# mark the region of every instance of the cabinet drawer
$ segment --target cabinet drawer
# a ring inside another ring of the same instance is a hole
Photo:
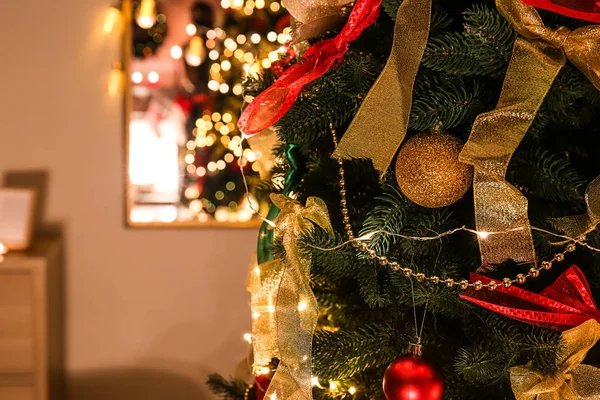
[[[25,272],[0,271],[0,373],[26,373],[34,370],[34,323],[33,280],[32,275]],[[0,395],[0,399],[5,398]]]

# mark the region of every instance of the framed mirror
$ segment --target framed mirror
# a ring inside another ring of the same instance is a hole
[[[263,133],[254,143],[243,140],[236,123],[245,99],[241,82],[249,74],[256,76],[276,63],[286,51],[283,44],[289,41],[289,20],[279,0],[124,0],[121,5],[124,22],[123,64],[127,83],[125,93],[126,170],[125,175],[127,200],[126,215],[127,225],[137,227],[255,227],[261,224],[255,210],[265,214],[269,204],[254,193],[261,179],[267,179],[273,161],[270,150],[275,144],[275,134]]]

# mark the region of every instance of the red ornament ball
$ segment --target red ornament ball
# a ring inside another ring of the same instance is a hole
[[[383,382],[383,388],[387,400],[441,400],[444,394],[445,386],[444,376],[440,369],[431,362],[423,357],[411,354],[406,354],[397,359],[389,365],[384,375]]]

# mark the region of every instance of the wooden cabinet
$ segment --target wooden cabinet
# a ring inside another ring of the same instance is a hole
[[[56,400],[63,399],[63,319],[61,255],[60,240],[51,238],[37,240],[27,252],[17,253],[9,253],[0,264],[0,400]]]

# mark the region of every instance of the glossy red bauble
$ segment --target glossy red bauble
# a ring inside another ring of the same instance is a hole
[[[383,388],[387,400],[441,400],[444,394],[445,384],[443,373],[431,362],[423,357],[410,354],[402,356],[390,364],[385,373],[383,380]]]

